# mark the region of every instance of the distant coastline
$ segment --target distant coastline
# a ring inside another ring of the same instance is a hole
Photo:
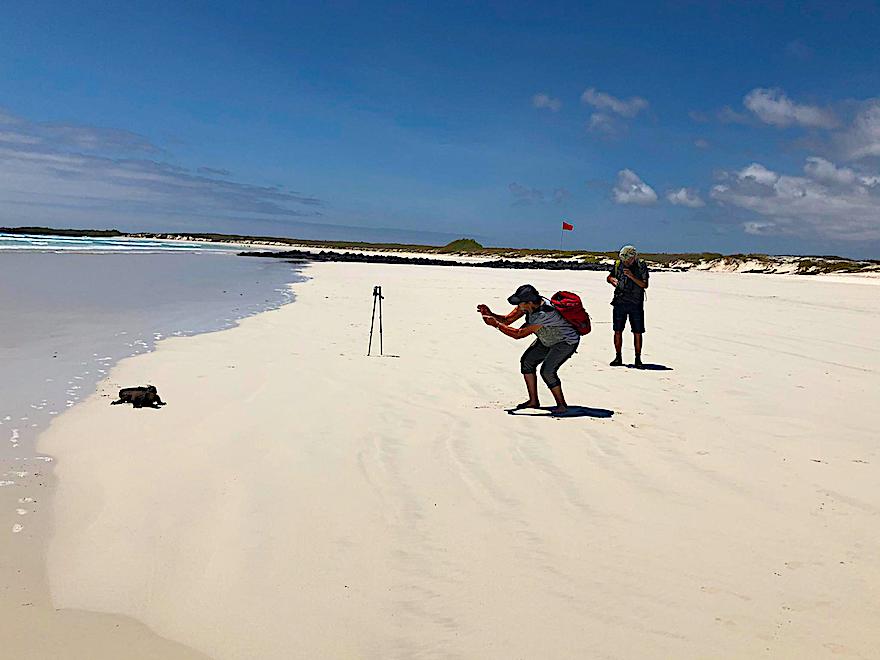
[[[217,243],[291,249],[283,252],[245,252],[244,256],[260,256],[303,260],[310,259],[324,261],[357,261],[383,263],[423,263],[431,265],[479,265],[503,268],[527,267],[560,270],[600,270],[610,265],[616,257],[616,252],[492,247],[484,247],[472,239],[460,239],[443,246],[396,243],[374,243],[351,241],[325,241],[280,237],[211,233],[124,232],[114,229],[85,229],[34,227],[0,227],[0,233],[20,235],[107,238],[135,238]],[[832,255],[812,256],[749,254],[703,253],[644,253],[640,256],[655,269],[676,271],[699,270],[718,272],[815,275],[838,274],[880,274],[880,260],[856,260]]]

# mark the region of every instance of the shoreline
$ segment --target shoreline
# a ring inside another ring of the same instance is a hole
[[[818,657],[838,650],[866,654],[880,642],[870,623],[880,612],[868,597],[880,577],[874,519],[877,455],[864,402],[878,380],[870,349],[848,336],[880,325],[870,289],[776,278],[762,281],[669,273],[654,291],[646,357],[672,365],[669,372],[608,369],[607,288],[598,272],[564,276],[588,302],[596,327],[562,375],[570,402],[614,411],[613,418],[553,420],[509,416],[502,409],[522,396],[516,361],[522,346],[481,327],[472,309],[477,297],[502,301],[515,278],[528,278],[545,291],[561,280],[559,273],[351,264],[311,264],[297,290],[297,303],[246,319],[228,331],[164,341],[156,352],[122,360],[109,376],[116,383],[148,372],[170,403],[159,412],[107,406],[102,390],[58,418],[38,446],[57,457],[56,527],[48,551],[50,581],[59,606],[128,613],[163,634],[218,658],[409,657],[417,653],[489,658],[530,657],[750,657],[770,651],[776,657]],[[386,359],[365,357],[371,286],[379,281],[386,289]],[[723,297],[711,328],[689,326],[682,308]],[[708,363],[694,361],[693,341],[712,331]],[[834,361],[828,360],[824,336],[835,336]],[[435,301],[442,291],[457,293],[439,308]],[[770,350],[776,355],[773,372],[764,367]],[[785,336],[792,322],[803,334]]]
[[[19,287],[2,291],[0,302],[6,316],[0,321],[0,355],[6,362],[7,372],[15,377],[16,391],[4,398],[0,412],[0,440],[0,461],[11,458],[10,450],[33,443],[33,432],[76,403],[105,376],[109,367],[126,357],[154,350],[155,344],[166,336],[187,336],[221,330],[235,325],[239,320],[293,301],[288,284],[299,280],[296,264],[251,263],[233,254],[208,253],[196,256],[178,253],[66,253],[24,252],[6,256],[0,266],[0,276],[9,281],[19,278]],[[147,289],[132,289],[126,281],[132,271],[150,272]]]
[[[196,257],[181,253],[89,255],[80,251],[63,255],[17,252],[4,258],[3,269],[12,271],[20,283],[16,295],[3,297],[7,323],[2,326],[8,385],[14,381],[15,391],[4,397],[0,431],[0,510],[8,542],[0,547],[0,629],[7,652],[22,658],[204,658],[200,654],[159,636],[130,617],[73,610],[56,610],[50,598],[44,563],[51,527],[51,505],[56,489],[54,457],[37,451],[38,435],[90,396],[115,364],[134,355],[152,352],[165,336],[193,336],[222,330],[263,311],[292,301],[289,283],[280,294],[271,289],[275,280],[286,283],[300,280],[296,269],[254,268],[232,255]],[[158,269],[173,284],[170,290],[154,276],[152,298],[139,293],[135,302],[122,308],[116,306],[113,291],[82,295],[105,279],[121,279],[129,269]],[[209,288],[225,285],[235,286],[236,299],[226,302]],[[174,295],[199,297],[201,305],[197,313],[186,309],[187,302],[174,303]],[[209,286],[193,285],[207,268],[213,281]],[[49,294],[38,289],[42,278],[58,291]],[[148,317],[132,312],[141,304],[150,312]],[[100,639],[104,649],[93,651],[93,639]],[[256,276],[263,284],[248,281]],[[62,279],[63,286],[50,283]],[[171,301],[161,299],[170,293]]]

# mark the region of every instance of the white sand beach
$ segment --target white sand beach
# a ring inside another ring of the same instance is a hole
[[[649,291],[644,359],[669,370],[611,369],[610,289],[601,273],[321,263],[304,269],[310,280],[293,286],[296,302],[245,320],[235,328],[194,337],[162,339],[154,352],[122,360],[90,398],[56,417],[37,448],[55,459],[54,526],[46,557],[54,607],[129,616],[171,641],[219,659],[452,658],[487,660],[589,658],[872,658],[880,647],[880,456],[878,442],[880,370],[878,293],[876,283],[741,274],[657,273]],[[614,415],[558,419],[507,414],[504,409],[526,398],[517,358],[527,346],[483,325],[474,308],[481,301],[506,312],[505,297],[526,281],[548,295],[562,288],[582,293],[595,327],[560,373],[569,403]],[[120,386],[155,383],[168,405],[157,411],[107,405]],[[373,284],[384,286],[385,358],[366,356]],[[631,338],[625,337],[625,358],[632,359]]]

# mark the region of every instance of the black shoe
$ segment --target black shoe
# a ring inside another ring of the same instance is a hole
[[[623,365],[622,358],[619,354],[614,360],[609,363],[609,366],[621,366]]]
[[[634,364],[635,368],[643,368],[643,364],[641,358],[638,356],[636,356]]]

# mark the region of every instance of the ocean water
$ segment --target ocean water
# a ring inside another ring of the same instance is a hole
[[[34,251],[104,253],[123,253],[140,252],[144,253],[165,252],[210,252],[219,253],[234,252],[241,249],[231,246],[195,241],[175,241],[141,238],[128,238],[124,237],[110,238],[72,237],[10,234],[0,232],[0,252]]]
[[[148,250],[111,249],[107,243],[100,253],[82,249],[80,245],[51,251],[28,249],[0,250],[0,456],[4,465],[31,460],[35,437],[57,415],[94,392],[97,383],[119,359],[151,350],[164,337],[196,334],[230,327],[243,318],[293,301],[289,284],[303,279],[294,265],[276,260],[239,257],[232,251],[196,248],[182,251],[160,247]],[[0,471],[0,483],[17,480],[4,471]]]

